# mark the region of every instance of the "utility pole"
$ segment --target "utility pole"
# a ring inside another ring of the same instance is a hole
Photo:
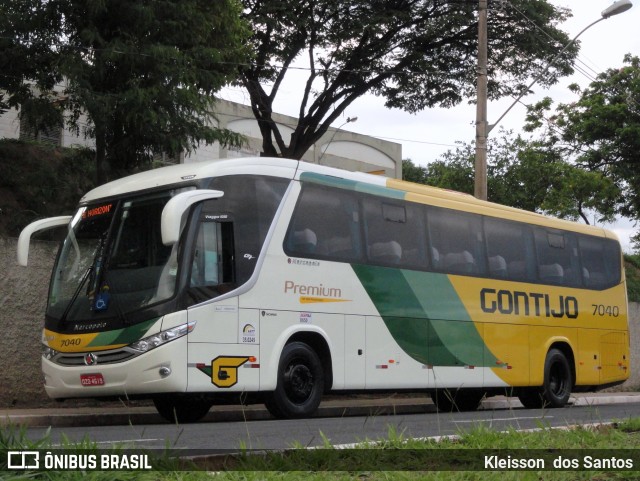
[[[477,72],[477,96],[475,169],[474,194],[477,199],[487,200],[487,138],[492,129],[500,122],[522,97],[528,93],[533,85],[546,75],[549,69],[576,40],[588,29],[601,21],[629,10],[633,6],[631,0],[618,0],[601,12],[601,17],[585,27],[567,44],[557,54],[521,93],[503,114],[490,127],[487,121],[487,83],[488,79],[487,72],[487,63],[488,59],[487,48],[488,41],[487,28],[487,0],[479,0],[478,23],[478,49]]]
[[[487,48],[488,41],[487,28],[487,0],[479,0],[478,23],[478,50],[477,73],[477,98],[476,121],[476,145],[474,191],[474,196],[479,199],[483,200],[487,200],[487,139],[488,133],[487,110],[488,83],[487,72],[487,63],[488,59]]]

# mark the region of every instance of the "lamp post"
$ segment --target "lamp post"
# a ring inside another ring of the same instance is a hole
[[[489,125],[487,119],[487,0],[479,0],[478,39],[477,91],[476,130],[475,170],[474,193],[475,197],[487,201],[487,137],[491,131],[538,81],[547,73],[549,69],[576,40],[587,30],[601,21],[629,10],[633,5],[630,0],[619,0],[615,2],[601,13],[601,17],[584,28],[568,43],[562,49],[546,66],[520,94],[498,119],[495,123]]]
[[[325,146],[325,147],[317,161],[319,163],[329,147],[335,136],[338,131],[345,125],[349,123],[356,122],[358,119],[357,115],[356,117],[347,117],[346,121],[340,125],[337,129],[335,129],[330,139]]]

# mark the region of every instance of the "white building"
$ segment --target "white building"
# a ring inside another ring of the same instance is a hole
[[[324,136],[305,153],[302,159],[306,161],[356,171],[376,173],[395,178],[402,178],[402,153],[400,144],[342,130],[330,128]],[[171,159],[158,155],[156,160],[169,163],[201,161],[228,158],[255,156],[260,155],[262,140],[259,129],[250,107],[219,99],[215,106],[218,127],[227,128],[245,136],[247,141],[241,149],[229,149],[221,147],[218,143],[200,146],[196,151],[180,155],[180,159]],[[86,139],[66,129],[57,129],[44,135],[38,135],[39,139],[59,146],[68,147],[75,145],[94,147],[94,139]],[[34,138],[21,124],[17,111],[12,109],[0,116],[0,138]],[[296,118],[274,113],[274,120],[285,137],[291,134],[297,122]]]

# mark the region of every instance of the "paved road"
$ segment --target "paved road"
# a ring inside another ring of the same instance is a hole
[[[236,451],[242,446],[254,449],[285,449],[295,444],[303,446],[322,446],[326,440],[333,444],[348,444],[365,440],[385,439],[391,431],[410,437],[427,437],[456,434],[479,424],[499,430],[510,428],[527,429],[543,426],[562,426],[609,422],[632,417],[640,417],[640,394],[620,394],[576,397],[574,404],[563,409],[541,410],[527,410],[511,399],[494,399],[484,403],[484,409],[470,413],[435,413],[431,404],[423,398],[400,399],[332,401],[324,405],[319,418],[283,421],[270,419],[261,407],[254,407],[244,413],[244,418],[232,419],[242,412],[235,407],[226,412],[213,410],[206,422],[176,426],[170,424],[116,423],[96,429],[97,421],[104,420],[105,414],[97,412],[65,417],[67,424],[51,428],[51,440],[57,444],[63,436],[76,441],[87,438],[106,448],[114,444],[148,448],[175,448],[193,450],[213,450]],[[129,413],[134,421],[151,421],[156,415],[144,407],[147,412]],[[29,437],[35,440],[44,435],[45,428],[31,427],[27,432]],[[53,420],[58,416],[50,415]]]
[[[36,427],[56,427],[157,424],[165,422],[152,406],[138,407],[118,406],[108,405],[104,407],[74,407],[61,403],[61,407],[41,409],[24,409],[0,408],[0,426],[9,424]],[[429,397],[417,396],[389,396],[374,398],[370,396],[353,398],[336,396],[322,402],[317,413],[318,417],[371,416],[398,413],[398,414],[435,412],[435,407]],[[249,406],[214,406],[203,422],[259,420],[273,419],[262,404]],[[574,394],[569,402],[576,406],[627,403],[640,403],[640,392],[623,392],[621,393],[600,393]],[[481,409],[487,410],[517,408],[523,407],[517,399],[498,396],[482,401]]]

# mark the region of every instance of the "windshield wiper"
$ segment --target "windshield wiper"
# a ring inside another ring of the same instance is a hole
[[[61,322],[65,322],[68,315],[73,305],[77,299],[79,294],[90,275],[93,270],[93,265],[89,266],[81,279],[79,284],[70,300],[65,309],[61,317]]]

